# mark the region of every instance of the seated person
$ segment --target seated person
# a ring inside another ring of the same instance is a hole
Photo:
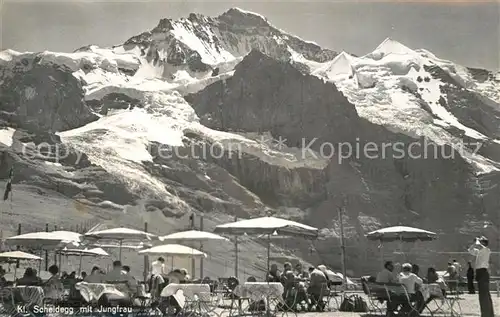
[[[419,275],[420,267],[416,264],[412,264],[412,268],[411,272],[417,276],[420,277]]]
[[[422,294],[418,291],[422,286],[423,282],[422,279],[413,273],[412,272],[412,266],[409,262],[402,265],[402,271],[398,277],[399,283],[404,285],[409,296],[411,302],[416,302],[416,309],[420,312],[424,307],[424,300]],[[406,301],[403,305],[403,308],[409,311],[411,310],[407,305]]]
[[[305,272],[301,263],[297,263],[294,270],[294,273],[297,279],[302,279],[300,280],[307,279],[309,276],[308,272]]]
[[[180,271],[182,275],[181,283],[186,283],[190,281],[191,279],[190,275],[188,274],[188,270],[184,268],[180,269]]]
[[[58,274],[59,272],[58,267],[55,265],[51,265],[48,270],[51,275],[51,276],[43,285],[45,296],[47,298],[54,299],[58,300],[63,298],[64,292],[64,287],[60,279]]]
[[[327,279],[325,275],[322,271],[317,268],[313,268],[312,272],[310,274],[310,281],[309,285],[307,289],[307,293],[309,294],[310,299],[309,310],[311,311],[313,306],[316,306],[317,311],[324,311],[325,304],[322,298],[326,291],[328,291],[327,283]]]
[[[286,294],[290,292],[293,287],[294,287],[296,278],[294,272],[293,272],[291,263],[287,262],[284,265],[284,269],[281,275],[280,280],[284,287],[284,293]]]
[[[138,288],[138,284],[136,280],[130,275],[124,272],[121,261],[114,261],[113,264],[113,269],[104,276],[103,279],[106,283],[120,284],[122,283],[126,284],[128,289],[119,289],[120,291],[125,292],[132,296],[136,295]]]
[[[4,269],[0,266],[0,288],[3,287],[9,286],[12,284],[6,280],[5,277],[5,273],[6,273]]]
[[[428,269],[426,283],[431,284],[436,283],[434,284],[439,284],[444,297],[446,294],[446,288],[447,288],[446,284],[442,278],[440,277],[439,276],[436,271],[435,268],[431,267],[429,268]]]
[[[329,285],[330,283],[330,279],[327,272],[327,267],[324,265],[319,265],[318,268],[325,276],[327,280],[327,284]]]
[[[87,276],[84,278],[84,282],[89,283],[102,283],[103,281],[104,276],[101,272],[100,268],[96,266],[95,265],[92,269],[91,274]]]
[[[433,283],[437,283],[440,278],[439,277],[434,267],[429,267],[427,273],[427,278],[426,282],[430,284]]]
[[[41,284],[39,279],[36,275],[36,271],[29,267],[25,270],[24,276],[21,278],[17,280],[17,285],[28,286],[40,286]]]
[[[380,272],[378,274],[376,278],[376,282],[379,283],[385,283],[383,284],[392,283],[397,283],[398,281],[395,274],[394,275],[394,270],[395,268],[392,261],[386,261],[384,265],[384,269]]]
[[[457,270],[456,272],[456,267],[450,262],[448,262],[448,265],[445,276],[450,280],[456,280],[458,277]]]
[[[272,264],[268,273],[266,277],[266,282],[277,282],[277,283],[281,282],[281,275],[276,264]]]
[[[37,269],[33,269],[34,274],[36,277],[38,281],[38,285],[42,285],[43,283],[43,282],[41,278],[38,273]]]
[[[184,276],[180,269],[174,269],[174,270],[167,274],[167,276],[169,284],[180,284],[182,280],[183,282],[184,280]]]

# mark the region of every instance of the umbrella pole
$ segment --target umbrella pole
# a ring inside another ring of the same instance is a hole
[[[383,243],[381,240],[380,248],[382,262],[382,266],[383,268],[384,260],[384,254]]]
[[[267,255],[267,267],[266,278],[268,285],[269,283],[269,279],[267,278],[267,274],[269,274],[270,268],[270,254],[271,240],[271,236],[272,235],[268,234],[268,238]],[[266,297],[266,316],[269,317],[271,316],[270,308],[269,297]]]
[[[239,260],[238,255],[238,238],[236,235],[235,240],[235,277],[238,278],[238,264]]]
[[[270,254],[271,240],[271,236],[272,235],[268,234],[268,238],[267,255],[267,268],[266,277],[267,275],[270,270]],[[269,284],[269,279],[267,279],[268,281]]]
[[[406,263],[406,255],[403,248],[403,242],[402,235],[400,235],[400,248],[399,246],[400,251],[403,255],[404,260]]]
[[[79,264],[79,266],[78,275],[81,276],[82,266],[82,253],[80,253]]]
[[[120,240],[119,245],[119,261],[121,261],[122,257],[122,248],[123,240]]]
[[[42,266],[42,262],[40,259],[39,263],[39,267],[38,271],[39,277],[40,275]],[[40,253],[40,257],[43,258],[43,250],[41,250]]]

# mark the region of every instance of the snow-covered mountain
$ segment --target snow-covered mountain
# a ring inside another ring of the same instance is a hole
[[[350,241],[359,252],[350,256],[350,267],[359,271],[377,264],[364,261],[375,251],[363,237],[366,232],[381,225],[401,223],[423,227],[443,233],[435,248],[461,248],[467,236],[457,238],[457,229],[474,235],[473,221],[500,221],[497,183],[500,178],[500,75],[486,70],[468,68],[440,58],[423,49],[412,49],[392,39],[387,39],[372,52],[360,57],[323,48],[280,30],[260,15],[234,8],[217,17],[207,17],[195,13],[181,20],[162,19],[156,27],[110,49],[89,45],[72,53],[0,51],[0,121],[5,128],[0,131],[3,157],[0,171],[5,178],[11,166],[15,167],[15,183],[25,183],[48,191],[53,190],[86,206],[89,217],[98,219],[103,209],[121,222],[148,219],[159,234],[183,221],[186,214],[204,212],[212,225],[236,216],[247,217],[269,212],[307,222],[321,228],[324,239],[315,245],[318,254],[310,254],[308,246],[297,240],[295,254],[314,261],[323,260],[337,266],[337,254],[331,252],[332,241],[338,238],[335,207],[348,200],[346,221],[350,224]],[[369,143],[391,145],[373,158],[360,150]],[[401,145],[401,151],[414,156],[396,156],[395,144]],[[81,215],[73,214],[63,221],[76,222]],[[336,156],[325,152],[325,144],[331,144]],[[41,211],[34,221],[42,223],[47,220]],[[424,156],[430,148],[438,150],[433,157]],[[346,155],[343,144],[350,144],[352,155]],[[7,232],[16,221],[15,217],[5,224]],[[211,268],[220,275],[219,262],[214,262]]]

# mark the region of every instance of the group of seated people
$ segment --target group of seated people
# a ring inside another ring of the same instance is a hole
[[[283,272],[280,272],[276,264],[271,265],[270,270],[267,275],[266,282],[275,282],[282,283],[284,287],[284,292],[283,296],[285,304],[283,308],[289,310],[298,311],[296,310],[310,311],[314,310],[319,311],[324,311],[326,304],[323,299],[330,292],[330,288],[333,282],[332,277],[328,272],[326,266],[320,265],[317,267],[310,267],[306,272],[299,262],[293,270],[291,263],[284,263]]]
[[[376,281],[377,283],[390,284],[398,283],[403,284],[410,299],[410,302],[415,303],[416,310],[420,313],[424,310],[425,304],[423,296],[420,291],[424,283],[427,284],[435,283],[439,284],[444,296],[446,291],[446,283],[438,275],[435,268],[432,267],[428,268],[427,274],[424,278],[419,275],[420,270],[418,265],[409,263],[406,263],[401,266],[397,265],[394,265],[392,261],[387,261],[384,265],[384,269],[377,274]],[[388,307],[388,312],[396,310],[400,306],[404,306],[408,303],[403,302],[392,301],[393,307]],[[409,309],[409,307],[403,307],[401,308]]]

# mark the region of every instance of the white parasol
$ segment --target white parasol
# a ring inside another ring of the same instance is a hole
[[[159,238],[160,241],[167,241],[190,242],[194,242],[215,241],[229,241],[228,239],[219,235],[212,233],[203,231],[193,230],[179,232],[160,237]]]
[[[84,256],[101,257],[108,257],[109,255],[108,253],[101,248],[94,248],[90,249],[86,248],[78,249],[71,249],[65,248],[61,250],[60,249],[59,253],[67,256],[79,256],[79,269],[78,274],[81,274],[82,263],[82,259]]]
[[[289,220],[269,216],[267,217],[263,217],[238,221],[217,226],[214,231],[215,233],[233,235],[267,235],[268,240],[267,253],[267,271],[269,271],[270,265],[270,254],[271,236],[296,236],[316,239],[318,236],[318,229],[310,226]]]
[[[51,250],[59,248],[63,245],[71,244],[75,245],[79,244],[81,240],[81,236],[79,233],[67,231],[55,231],[51,232],[36,232],[23,234],[11,237],[5,239],[5,245],[14,246],[19,246],[34,249],[47,250]]]
[[[370,240],[375,240],[383,242],[400,241],[408,242],[421,241],[430,241],[438,238],[436,233],[421,229],[403,226],[394,226],[373,231],[367,234],[367,238]]]
[[[192,230],[184,231],[171,234],[158,238],[162,241],[167,241],[175,243],[192,242],[200,242],[200,249],[203,253],[203,242],[218,241],[216,242],[222,241],[229,242],[229,239],[213,233],[204,231]],[[200,261],[200,277],[203,278],[203,266]],[[194,272],[191,273],[194,274]]]
[[[258,218],[243,220],[216,226],[214,232],[221,234],[241,235],[245,234],[250,235],[260,235],[264,234],[269,235],[274,234],[283,236],[301,236],[311,238],[318,238],[318,229],[310,226],[289,220],[273,217],[261,217]]]
[[[114,240],[119,242],[119,258],[121,261],[122,248],[124,240],[131,241],[147,241],[157,237],[156,235],[142,231],[134,229],[126,228],[115,228],[111,229],[108,229],[91,232],[89,232],[84,235],[84,239],[93,240]]]
[[[404,226],[393,226],[373,231],[367,234],[367,239],[381,242],[380,243],[380,248],[383,262],[383,255],[382,242],[389,242],[400,241],[400,248],[402,251],[402,243],[404,242],[427,241],[431,241],[437,239],[437,234],[433,232],[417,228],[410,227]]]
[[[9,252],[4,252],[0,253],[0,259],[13,260],[33,260],[40,261],[40,264],[42,259],[42,258],[38,256],[28,253],[20,251],[7,251]],[[17,273],[17,269],[15,269],[14,272],[14,281],[16,281]]]
[[[9,252],[4,252],[0,253],[0,258],[4,259],[13,260],[42,260],[42,258],[38,256],[28,253],[20,251],[7,251]]]
[[[161,245],[150,248],[145,250],[139,251],[140,254],[159,255],[184,256],[207,257],[206,254],[198,250],[185,246],[177,244],[167,244],[165,245]]]

